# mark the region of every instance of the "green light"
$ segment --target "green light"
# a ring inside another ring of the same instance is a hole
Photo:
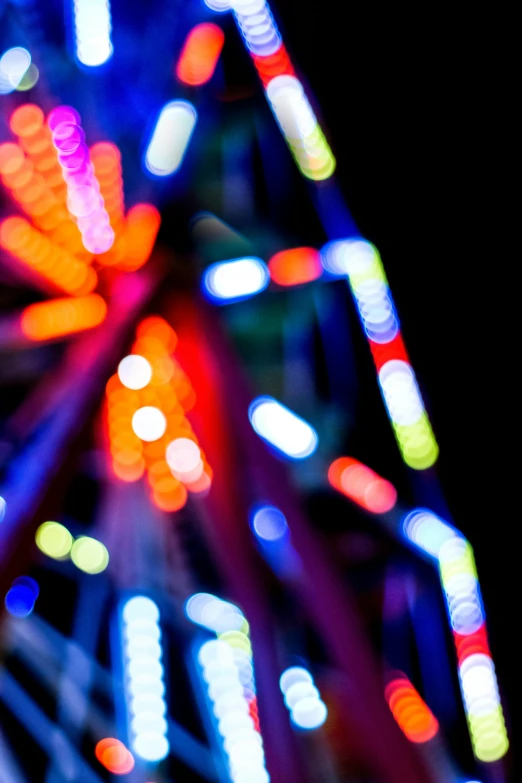
[[[105,546],[100,542],[87,536],[83,536],[76,539],[71,550],[71,558],[74,564],[81,570],[89,574],[98,574],[105,570],[109,561],[109,555]]]
[[[417,470],[423,470],[429,468],[436,462],[439,451],[427,414],[423,413],[420,419],[412,425],[401,425],[391,422],[405,463],[410,467]]]
[[[31,64],[16,88],[17,91],[27,91],[33,88],[36,84],[39,78],[39,71],[37,67],[33,64]]]
[[[48,521],[39,526],[35,536],[35,540],[38,547],[44,554],[54,559],[60,560],[68,557],[70,553],[73,542],[73,537],[65,527],[58,522]]]

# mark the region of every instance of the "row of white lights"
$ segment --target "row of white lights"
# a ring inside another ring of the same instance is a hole
[[[111,37],[112,26],[110,0],[73,0],[74,31],[75,37],[76,55],[79,62],[86,67],[97,67],[109,60],[113,52],[113,47]]]
[[[168,755],[170,748],[168,737],[167,708],[165,697],[164,670],[162,662],[161,628],[159,624],[160,612],[154,601],[144,596],[135,596],[124,603],[122,610],[122,621],[125,682],[131,746],[135,754],[147,762],[159,762]]]
[[[285,703],[290,712],[292,721],[298,728],[309,730],[316,729],[323,725],[326,720],[328,712],[326,706],[322,700],[310,672],[302,667],[289,667],[280,677],[280,688],[284,696]]]

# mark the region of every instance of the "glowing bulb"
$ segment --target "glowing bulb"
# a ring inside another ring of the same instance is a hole
[[[126,388],[133,390],[138,390],[143,388],[148,385],[152,377],[152,368],[149,362],[143,356],[137,355],[128,355],[118,364],[118,375],[121,382]]]
[[[31,65],[31,55],[24,47],[13,47],[5,52],[0,59],[0,94],[7,94],[18,88],[28,70]]]
[[[275,541],[284,537],[288,531],[288,527],[286,519],[280,510],[272,506],[263,506],[255,511],[252,517],[251,524],[256,535],[260,538],[267,541]]]
[[[111,31],[112,25],[110,4],[109,0],[74,0],[74,21],[76,44],[76,55],[79,62],[88,67],[96,67],[102,65],[112,56],[113,50],[111,38]]]
[[[252,296],[264,290],[268,285],[270,277],[267,267],[261,259],[252,257],[219,262],[208,267],[203,276],[202,284],[204,290],[211,299],[226,302],[238,301]]]
[[[135,434],[142,440],[148,442],[152,442],[157,440],[163,436],[166,430],[167,422],[165,415],[158,408],[151,406],[144,406],[136,411],[132,418],[132,428]]]
[[[39,526],[35,537],[37,546],[44,554],[55,559],[64,559],[69,555],[73,544],[73,538],[67,528],[57,522],[49,521]]]
[[[70,552],[71,558],[76,567],[85,572],[92,575],[99,574],[107,568],[109,561],[109,554],[105,546],[100,542],[90,537],[82,536],[75,540]]]
[[[181,165],[197,121],[197,112],[190,102],[178,100],[168,103],[161,111],[145,154],[145,167],[152,174],[158,176],[169,176],[176,172]]]
[[[416,509],[405,517],[403,524],[403,530],[406,537],[415,545],[427,553],[437,558],[443,545],[452,540],[460,536],[457,530],[449,525],[432,512],[426,509]]]
[[[305,421],[275,399],[268,397],[258,397],[251,405],[249,409],[249,418],[254,429],[258,434],[272,445],[291,459],[302,459],[308,457],[316,450],[318,443],[318,436],[314,429]]]
[[[23,576],[14,580],[11,587],[5,597],[5,606],[8,612],[15,617],[24,618],[30,615],[34,608],[34,606],[39,594],[39,587],[36,581],[30,577]]]

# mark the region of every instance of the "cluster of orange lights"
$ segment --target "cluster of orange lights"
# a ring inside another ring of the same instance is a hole
[[[45,116],[41,108],[33,104],[25,104],[15,109],[10,118],[10,128],[19,143],[7,142],[0,145],[0,179],[14,201],[29,218],[31,222],[18,217],[10,217],[0,222],[0,245],[22,264],[68,294],[83,295],[90,293],[97,285],[97,273],[88,265],[95,260],[98,267],[113,266],[122,271],[135,271],[144,265],[151,255],[160,225],[160,212],[150,204],[136,204],[125,216],[121,156],[116,144],[101,141],[90,148],[90,156],[103,200],[116,236],[115,244],[108,252],[94,257],[83,246],[81,234],[67,207],[67,188]]]
[[[0,246],[33,271],[44,277],[47,281],[68,294],[83,295],[92,292],[97,284],[97,274],[90,266],[79,260],[69,252],[53,243],[46,235],[36,229],[26,220],[20,217],[8,217],[0,225]]]
[[[185,84],[192,86],[199,86],[209,81],[214,73],[224,42],[224,34],[220,27],[211,23],[203,23],[194,27],[187,36],[177,64],[176,73],[178,79]]]
[[[317,279],[321,276],[323,269],[321,262],[319,250],[309,247],[300,247],[279,252],[273,256],[268,263],[271,279],[280,286],[292,286],[307,283]]]
[[[252,54],[252,58],[255,66],[265,88],[271,80],[277,76],[284,75],[288,75],[295,76],[295,72],[286,49],[284,45],[281,45],[276,52],[270,55],[258,55]]]
[[[382,478],[371,469],[352,457],[342,457],[335,460],[330,466],[328,472],[328,480],[333,487],[370,513],[386,513],[394,507],[397,501],[397,492],[390,482]]]
[[[163,511],[176,511],[185,505],[189,492],[200,493],[209,489],[212,478],[212,473],[186,415],[196,402],[192,387],[183,371],[172,355],[177,342],[176,334],[165,320],[152,315],[139,324],[130,357],[140,357],[150,369],[150,376],[142,388],[130,388],[123,383],[118,373],[110,378],[106,390],[108,436],[114,474],[126,482],[136,481],[145,475],[151,490],[152,502]],[[160,412],[165,423],[158,437],[143,439],[133,423],[136,412],[145,409]],[[185,472],[173,469],[167,460],[167,450],[174,443],[181,445],[192,459],[192,452],[197,450],[198,458],[197,465]]]
[[[391,680],[385,689],[385,697],[394,718],[405,735],[412,743],[424,743],[429,741],[438,733],[439,727],[438,721],[414,687],[405,675],[401,674]]]
[[[106,738],[97,743],[95,750],[95,755],[98,761],[111,773],[117,775],[125,775],[132,771],[135,765],[134,758],[131,752],[125,746],[122,742],[114,738]]]
[[[70,297],[43,302],[30,305],[23,310],[20,321],[20,325],[22,332],[28,339],[36,341],[48,340],[92,328],[103,322],[107,313],[107,306],[103,298],[97,294],[92,294],[87,296],[74,298]]]

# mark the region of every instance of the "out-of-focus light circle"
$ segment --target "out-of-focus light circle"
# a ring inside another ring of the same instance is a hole
[[[308,457],[316,450],[318,443],[318,436],[314,429],[304,420],[273,398],[267,397],[258,397],[251,405],[249,409],[249,417],[254,430],[262,437],[282,452],[292,459],[302,459]]]
[[[23,92],[27,91],[31,89],[35,86],[38,81],[39,77],[39,71],[37,67],[32,62],[16,88],[18,92]]]
[[[152,174],[156,176],[169,176],[176,172],[181,165],[197,121],[197,112],[193,105],[187,101],[177,100],[168,103],[161,111],[145,154],[145,167]]]
[[[234,658],[232,649],[227,643],[216,640],[211,640],[211,641],[204,643],[201,647],[198,654],[198,659],[202,666],[206,667],[212,663],[217,662],[223,667],[233,663]]]
[[[73,538],[66,527],[57,522],[47,521],[38,527],[35,538],[37,546],[43,553],[52,558],[57,559],[64,559],[69,555],[73,544]]]
[[[195,441],[183,437],[174,439],[167,447],[166,452],[166,461],[172,471],[176,474],[184,474],[189,473],[195,469],[201,461],[201,452]]]
[[[444,545],[449,542],[457,538],[461,538],[459,533],[453,528],[428,509],[415,509],[406,516],[403,522],[403,530],[405,535],[410,541],[421,549],[433,556],[438,557]]]
[[[35,602],[39,594],[39,587],[36,581],[29,577],[18,577],[13,583],[5,597],[5,605],[8,612],[15,617],[24,618],[31,614],[34,608]]]
[[[154,762],[158,762],[164,759],[169,754],[169,744],[167,739],[163,734],[154,732],[145,732],[137,735],[133,745],[136,754],[146,761]]]
[[[137,355],[128,355],[118,364],[118,375],[121,382],[126,388],[133,390],[138,390],[146,387],[152,377],[152,368],[149,362],[143,356]]]
[[[252,518],[252,526],[256,535],[260,538],[267,541],[275,541],[284,537],[288,530],[286,518],[280,510],[273,506],[264,506],[255,511]]]
[[[206,6],[210,9],[216,12],[222,13],[230,10],[231,6],[228,0],[204,0]]]
[[[100,542],[90,537],[82,536],[76,539],[71,549],[71,559],[76,566],[78,568],[84,572],[93,575],[98,574],[105,570],[109,562],[109,554],[105,546]]]
[[[319,698],[320,696],[318,689],[311,683],[307,682],[296,682],[287,689],[285,695],[285,702],[288,708],[291,710],[303,699],[308,698]]]
[[[281,690],[285,696],[290,687],[297,683],[308,683],[313,684],[313,679],[310,673],[302,667],[290,667],[281,675],[279,683]]]
[[[136,620],[143,619],[151,620],[156,623],[159,621],[160,614],[157,605],[150,599],[144,596],[137,596],[127,601],[123,609],[123,617],[126,623],[131,623]]]
[[[1,495],[0,497],[0,522],[2,522],[5,516],[6,512],[7,505],[5,500]]]
[[[305,729],[312,729],[319,728],[326,720],[328,713],[326,706],[320,699],[313,697],[309,697],[299,701],[291,713],[292,720],[297,727]]]
[[[326,244],[321,251],[321,260],[325,270],[331,274],[341,276],[363,274],[371,269],[375,257],[376,251],[372,244],[362,239],[348,239],[344,240],[336,240]]]
[[[104,750],[101,757],[101,762],[110,773],[117,775],[127,775],[134,767],[135,763],[132,755],[125,746],[113,744]]]
[[[24,47],[13,47],[5,52],[0,59],[0,94],[8,94],[17,88],[31,65],[31,55]]]
[[[228,302],[236,301],[250,297],[264,290],[267,286],[270,280],[268,269],[261,259],[254,257],[250,257],[215,263],[207,268],[203,276],[202,283],[204,291],[213,299]]]
[[[153,406],[144,406],[136,411],[132,418],[132,428],[135,434],[142,440],[148,442],[152,442],[157,440],[163,436],[166,430],[167,422],[165,415],[157,408]]]

